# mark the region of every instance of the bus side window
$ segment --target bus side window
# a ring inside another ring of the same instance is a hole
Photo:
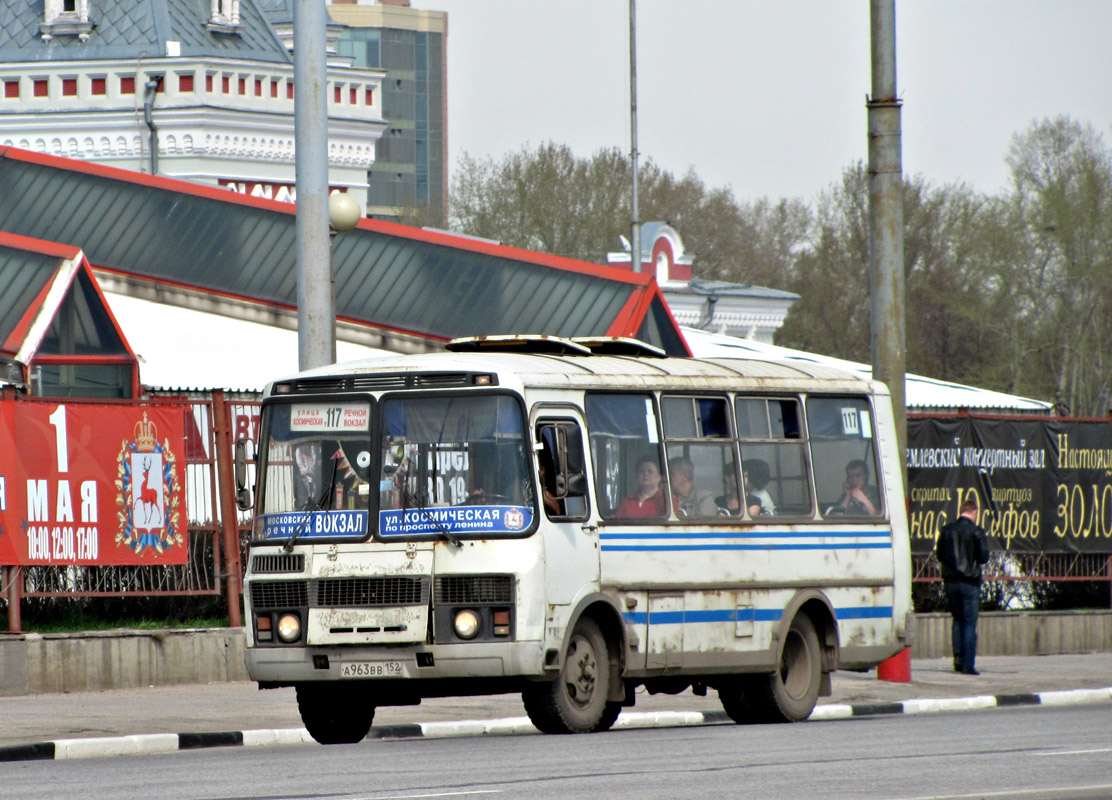
[[[661,405],[674,510],[678,518],[692,517],[725,522],[725,517],[742,515],[744,509],[739,499],[736,457],[736,445],[731,436],[727,398],[722,397],[683,395],[666,395],[661,398]]]
[[[813,510],[806,454],[806,440],[799,400],[794,397],[738,397],[735,401],[735,415],[741,452],[743,477],[748,473],[750,486],[746,490],[746,494],[759,500],[760,516],[790,516],[811,517]]]
[[[589,393],[584,400],[595,480],[595,495],[600,515],[606,519],[636,524],[637,520],[666,518],[670,506],[661,458],[659,423],[652,394],[615,394]]]
[[[581,432],[577,423],[571,420],[545,421],[537,423],[538,458],[541,500],[547,517],[559,519],[585,519],[587,515],[587,482]]]
[[[870,405],[865,397],[810,397],[807,401],[807,416],[811,448],[815,466],[815,484],[823,517],[856,516],[879,516],[884,513],[882,489],[876,467],[876,450]]]

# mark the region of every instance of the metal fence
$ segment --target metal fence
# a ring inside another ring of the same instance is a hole
[[[146,566],[83,566],[65,565],[5,567],[0,603],[8,606],[9,630],[19,630],[19,598],[50,598],[225,595],[230,623],[240,624],[240,594],[251,515],[235,506],[232,467],[234,441],[242,438],[256,443],[261,402],[244,398],[229,399],[220,391],[183,396],[176,394],[154,398],[186,404],[191,421],[186,427],[185,487],[188,525],[188,556],[185,564]],[[986,569],[985,581],[1011,583],[1090,581],[1112,582],[1112,555],[1089,553],[1020,553],[996,555]],[[911,560],[914,583],[941,582],[938,562],[933,554],[914,554]],[[254,462],[249,463],[249,485],[253,485]]]
[[[249,532],[250,514],[235,507],[232,466],[234,440],[241,437],[255,440],[260,402],[243,399],[228,400],[222,391],[191,395],[169,394],[151,398],[154,403],[172,401],[186,406],[184,485],[188,526],[188,555],[184,565],[123,566],[33,565],[6,568],[0,602],[6,602],[10,631],[19,631],[19,602],[21,598],[141,597],[226,595],[229,619],[232,625],[239,625],[242,569]]]

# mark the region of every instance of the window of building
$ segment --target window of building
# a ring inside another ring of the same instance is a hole
[[[44,78],[42,79],[37,79],[33,80],[33,97],[46,97],[49,95],[48,80]]]
[[[77,78],[62,78],[62,92],[63,96],[77,96]]]
[[[40,28],[41,39],[48,42],[56,36],[75,36],[82,41],[87,41],[94,26],[89,19],[88,0],[43,0],[44,15]]]
[[[135,94],[135,80],[134,76],[120,77],[120,94],[122,95]]]
[[[240,5],[239,0],[211,0],[211,14],[205,25],[206,29],[214,33],[229,34],[237,34],[241,32],[240,17]]]
[[[191,74],[182,74],[178,76],[178,91],[182,93],[192,93],[194,90],[194,75],[190,73]]]
[[[90,90],[92,95],[97,96],[102,96],[106,95],[106,78],[102,77],[95,77],[90,79]]]
[[[8,99],[18,99],[20,96],[20,85],[18,80],[9,80],[4,82],[4,96]]]

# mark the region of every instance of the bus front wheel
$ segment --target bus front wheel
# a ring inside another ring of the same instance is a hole
[[[296,693],[298,707],[303,723],[314,740],[323,745],[356,743],[364,739],[371,727],[376,709],[368,692],[355,684],[319,683],[297,684]]]
[[[718,690],[725,711],[736,723],[794,722],[805,720],[810,716],[817,701],[821,680],[821,651],[818,636],[813,623],[805,614],[799,614],[793,620],[785,638],[779,661],[779,669],[772,674],[747,676]]]
[[[576,624],[569,641],[563,665],[557,678],[549,683],[539,683],[523,691],[523,702],[529,718],[540,731],[546,733],[583,733],[603,731],[610,728],[620,713],[621,704],[607,699],[610,688],[610,658],[605,639],[597,624],[593,620],[584,618]]]

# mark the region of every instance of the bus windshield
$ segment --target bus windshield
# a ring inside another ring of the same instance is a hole
[[[464,396],[396,396],[378,404],[370,400],[301,401],[268,405],[263,415],[265,436],[260,467],[260,501],[254,538],[268,540],[319,538],[360,540],[377,531],[381,538],[446,538],[455,543],[460,535],[520,534],[532,528],[535,510],[520,403],[508,395],[474,395]],[[380,447],[372,447],[372,429],[382,437]],[[378,413],[381,417],[373,428],[370,420]]]
[[[469,396],[403,397],[388,399],[383,405],[383,441],[379,482],[379,534],[384,538],[417,534],[518,533],[531,527],[534,511],[534,494],[527,467],[525,441],[520,405],[507,395],[473,395]]]

